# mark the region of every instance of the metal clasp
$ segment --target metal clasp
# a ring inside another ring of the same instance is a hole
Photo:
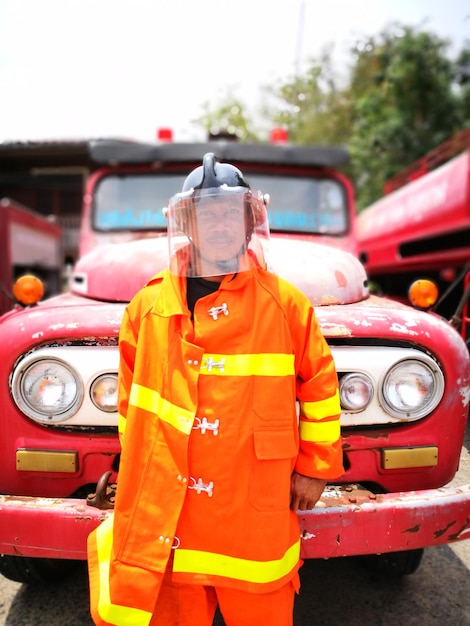
[[[194,484],[188,485],[188,489],[195,490],[198,495],[199,495],[203,492],[207,493],[209,497],[212,497],[214,484],[212,481],[208,483],[203,483],[202,478],[200,478],[196,481],[193,477],[190,477],[190,481],[193,481]]]
[[[203,435],[208,431],[212,431],[214,436],[217,436],[219,431],[219,426],[220,422],[218,418],[212,423],[208,421],[206,417],[203,417],[202,420],[196,416],[195,420],[198,422],[193,426],[193,429],[197,430],[199,429]]]
[[[227,304],[223,303],[222,305],[217,307],[213,307],[210,309],[208,311],[211,316],[214,320],[218,319],[219,314],[224,314],[222,315],[228,316],[229,313]]]
[[[221,372],[224,372],[225,358],[222,358],[221,361],[214,361],[213,357],[209,357],[207,358],[203,358],[203,363],[202,367],[207,367],[207,372],[211,372],[214,367],[215,367],[219,368]]]

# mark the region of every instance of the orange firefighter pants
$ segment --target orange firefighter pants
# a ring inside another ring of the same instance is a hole
[[[154,611],[150,626],[212,626],[215,612],[218,605],[226,626],[258,626],[265,624],[272,626],[291,626],[293,621],[294,597],[299,588],[299,579],[298,574],[288,583],[276,591],[263,594],[249,593],[227,588],[182,584],[176,584],[171,581],[171,572],[167,571]]]

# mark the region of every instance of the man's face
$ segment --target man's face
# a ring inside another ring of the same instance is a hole
[[[215,196],[204,196],[196,200],[195,206],[192,239],[194,245],[205,263],[220,265],[219,270],[227,263],[234,268],[230,271],[237,271],[238,258],[244,247],[246,234],[245,211],[245,200],[243,194],[226,195],[220,194]]]

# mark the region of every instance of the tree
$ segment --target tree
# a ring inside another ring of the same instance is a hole
[[[326,48],[318,60],[312,59],[305,74],[295,76],[288,82],[275,88],[266,88],[266,92],[271,95],[271,99],[277,98],[276,104],[265,108],[264,117],[269,117],[275,125],[284,126],[288,131],[290,142],[298,144],[310,144],[345,145],[351,133],[351,122],[347,94],[341,87],[339,79],[332,62],[332,48]]]
[[[466,127],[470,126],[470,40],[467,40],[463,48],[457,58],[454,65],[454,79],[456,84],[459,97],[459,104],[462,121],[462,126]]]
[[[466,126],[470,125],[470,41],[454,62],[447,57],[449,43],[432,33],[394,24],[381,33],[358,42],[351,51],[351,61],[348,75],[341,79],[332,61],[332,48],[327,49],[316,59],[311,60],[305,73],[296,75],[273,87],[263,87],[267,98],[260,117],[272,126],[280,125],[287,128],[290,142],[298,144],[348,145],[352,160],[346,171],[356,183],[358,208],[363,208],[382,196],[385,181]],[[228,92],[225,99],[215,111],[206,103],[201,122],[207,130],[217,124],[226,130],[231,129],[240,139],[260,141],[263,136],[263,129],[254,130],[254,122],[246,115],[244,105]]]
[[[382,195],[385,180],[441,143],[461,127],[463,121],[457,96],[452,88],[454,79],[453,64],[445,55],[449,44],[431,33],[417,32],[411,28],[395,26],[376,37],[371,37],[352,51],[356,59],[351,76],[349,91],[349,99],[351,104],[352,132],[348,143],[352,157],[353,169],[358,189],[359,205],[366,206]]]
[[[211,108],[211,104],[207,101],[202,105],[203,112],[197,121],[204,129],[208,137],[218,137],[231,138],[242,141],[258,141],[258,136],[252,129],[253,125],[249,117],[246,113],[244,104],[237,98],[234,95],[232,91],[228,90],[222,98],[222,100],[215,109]]]

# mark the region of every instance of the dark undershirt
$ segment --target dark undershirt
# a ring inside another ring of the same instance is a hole
[[[211,281],[198,277],[187,277],[187,301],[188,307],[191,312],[191,317],[193,317],[195,304],[196,304],[197,300],[210,294],[218,290],[220,283],[215,281]]]

